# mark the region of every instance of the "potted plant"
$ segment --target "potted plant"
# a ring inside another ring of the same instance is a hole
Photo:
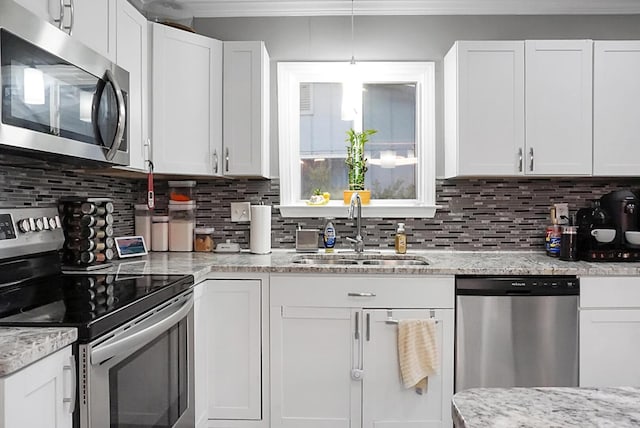
[[[343,199],[345,204],[349,203],[353,193],[357,191],[360,195],[361,201],[364,205],[370,202],[370,191],[365,189],[365,174],[367,170],[366,160],[364,153],[364,145],[368,142],[370,137],[378,131],[370,129],[358,132],[351,128],[347,132],[347,138],[345,141],[349,143],[347,147],[347,157],[345,162],[348,168],[348,180],[349,190],[345,190],[343,194]]]

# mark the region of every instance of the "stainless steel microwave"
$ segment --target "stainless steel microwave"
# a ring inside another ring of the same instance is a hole
[[[62,158],[70,163],[83,164],[96,162],[113,165],[129,165],[127,94],[129,90],[129,76],[128,72],[12,1],[4,0],[0,4],[0,73],[2,85],[2,102],[0,106],[0,151],[15,151],[48,157]]]

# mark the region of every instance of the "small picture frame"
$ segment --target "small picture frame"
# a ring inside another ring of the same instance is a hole
[[[115,244],[119,258],[124,258],[142,256],[148,254],[147,248],[143,236],[125,236],[121,237],[114,237]]]

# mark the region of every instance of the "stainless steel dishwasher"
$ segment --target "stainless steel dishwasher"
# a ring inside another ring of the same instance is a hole
[[[558,276],[535,276],[518,277],[496,276],[456,276],[455,391],[476,387],[578,386],[578,315],[579,281],[576,277]]]

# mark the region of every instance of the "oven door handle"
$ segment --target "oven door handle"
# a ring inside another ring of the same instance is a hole
[[[125,354],[137,345],[141,345],[151,340],[184,318],[192,309],[194,304],[193,299],[189,299],[189,301],[168,315],[162,311],[147,319],[124,335],[113,342],[98,346],[92,350],[90,356],[92,365],[98,365],[115,356],[121,354]]]

